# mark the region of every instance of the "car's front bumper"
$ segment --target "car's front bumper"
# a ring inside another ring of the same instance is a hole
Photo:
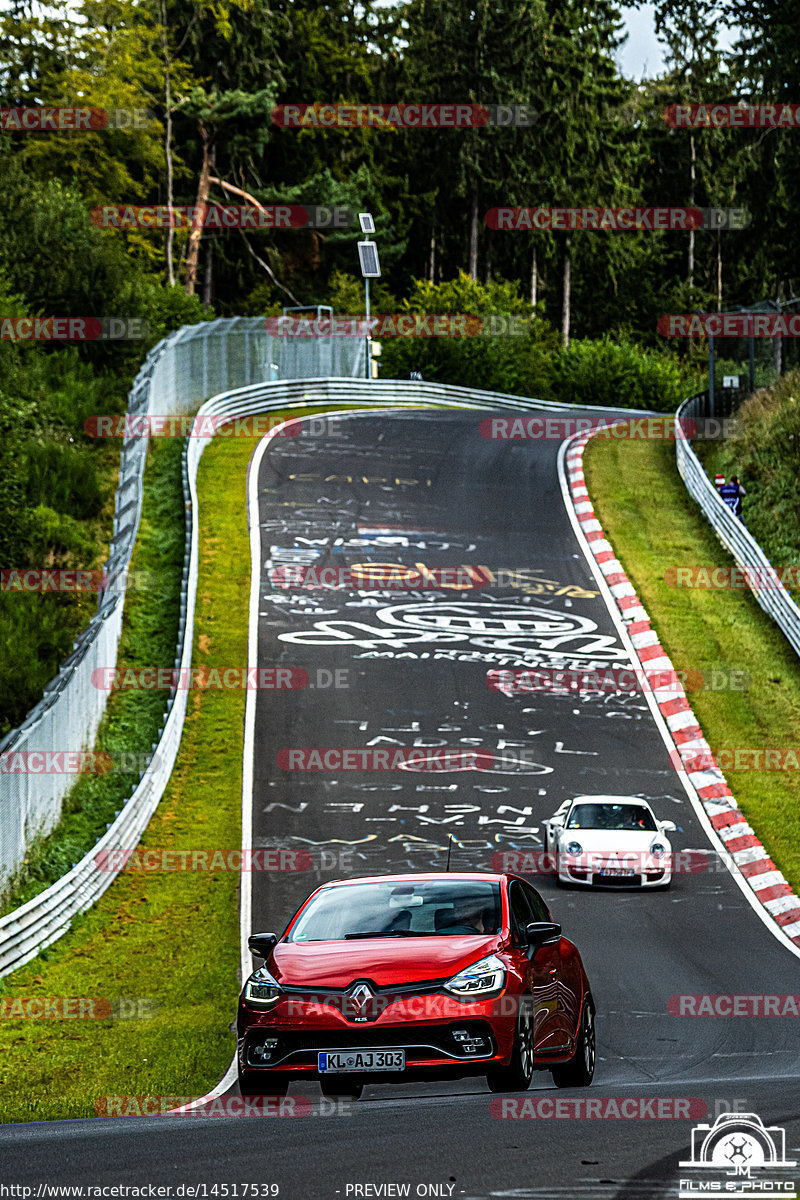
[[[651,856],[635,855],[627,856],[628,866],[624,854],[607,857],[601,854],[585,853],[579,857],[566,855],[562,852],[558,857],[558,877],[560,882],[598,888],[656,888],[665,886],[671,881],[672,871],[669,855],[657,860]],[[624,874],[612,873],[622,871],[628,872]]]
[[[319,1079],[318,1054],[325,1051],[404,1049],[405,1070],[365,1073],[363,1077],[376,1082],[426,1078],[454,1078],[483,1073],[491,1066],[509,1063],[516,1024],[517,1001],[507,993],[493,1000],[465,1003],[441,994],[417,998],[409,1013],[409,1000],[390,1004],[374,1019],[355,1024],[334,1007],[294,999],[281,1001],[271,1010],[258,1012],[242,1004],[239,1011],[237,1056],[240,1071],[264,1073],[289,1073],[299,1078]]]

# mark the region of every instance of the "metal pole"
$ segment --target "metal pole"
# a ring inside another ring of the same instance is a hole
[[[709,392],[710,408],[709,415],[712,419],[715,415],[714,373],[714,338],[712,334],[709,337]]]
[[[749,339],[749,389],[751,394],[755,391],[754,379],[754,336],[751,335]]]
[[[366,376],[367,380],[371,380],[371,364],[370,341],[370,310],[369,277],[365,277],[366,305],[366,318],[367,324],[366,347]]]

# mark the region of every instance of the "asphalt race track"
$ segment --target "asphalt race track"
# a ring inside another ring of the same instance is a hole
[[[355,875],[444,868],[450,835],[453,869],[497,869],[498,853],[542,849],[542,822],[564,798],[584,791],[642,795],[680,830],[671,837],[677,850],[709,846],[642,695],[503,694],[487,686],[487,670],[530,666],[581,669],[629,665],[629,659],[568,520],[557,473],[559,441],[487,441],[478,430],[486,415],[468,411],[398,412],[340,418],[320,436],[272,439],[257,464],[261,544],[258,665],[305,668],[313,688],[258,692],[254,727],[253,845],[310,851],[313,870],[253,875],[253,930],[282,930],[298,903],[321,881]],[[368,1087],[360,1103],[321,1103],[317,1085],[307,1085],[312,1113],[294,1120],[112,1119],[0,1128],[0,1182],[121,1183],[277,1183],[282,1197],[314,1200],[404,1194],[401,1190],[353,1190],[360,1185],[410,1184],[409,1195],[472,1197],[678,1197],[678,1181],[704,1173],[686,1168],[694,1119],[572,1119],[541,1106],[535,1119],[501,1120],[490,1112],[491,1095],[480,1079],[461,1083]],[[530,876],[582,953],[597,1002],[599,1067],[590,1091],[557,1092],[547,1073],[536,1074],[528,1097],[537,1101],[597,1098],[701,1100],[709,1124],[725,1109],[759,1113],[765,1124],[785,1127],[787,1159],[800,1159],[800,1019],[672,1016],[667,1001],[676,995],[800,993],[800,961],[775,940],[725,869],[676,875],[670,890],[639,893],[562,890],[549,875]],[[422,747],[485,750],[493,757],[488,770],[343,772],[281,769],[277,755],[292,748]],[[482,588],[359,591],[280,587],[284,571],[401,563],[422,570],[483,566],[492,574]],[[769,1179],[800,1178],[789,1168]]]

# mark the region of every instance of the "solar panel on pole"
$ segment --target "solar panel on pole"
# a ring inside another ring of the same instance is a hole
[[[375,242],[367,240],[367,241],[358,242],[358,249],[362,276],[365,278],[379,278],[381,273],[378,255],[377,246]]]

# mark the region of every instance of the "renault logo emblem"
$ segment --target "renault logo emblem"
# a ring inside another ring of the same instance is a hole
[[[368,1002],[373,996],[371,989],[364,984],[360,984],[350,995],[359,1013],[362,1013]]]
[[[364,1022],[370,1019],[367,1010],[370,1001],[374,1000],[374,994],[367,984],[359,984],[350,992],[349,997],[350,1019],[356,1022]]]

